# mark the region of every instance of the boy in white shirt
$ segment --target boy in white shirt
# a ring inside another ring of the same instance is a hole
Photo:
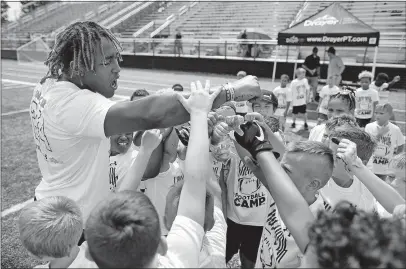
[[[366,125],[365,131],[374,137],[378,141],[378,145],[374,152],[370,161],[369,166],[375,174],[383,180],[386,180],[387,176],[394,172],[390,170],[389,163],[393,156],[403,151],[405,142],[405,139],[399,127],[389,121],[393,114],[393,107],[388,103],[383,104],[378,104],[375,111],[376,121]]]
[[[377,212],[375,198],[363,183],[348,170],[345,163],[339,158],[335,158],[335,164],[332,177],[324,188],[322,188],[320,192],[324,199],[334,208],[340,201],[346,201],[350,203],[354,206],[368,212]],[[373,153],[376,146],[376,143],[372,136],[359,128],[346,125],[345,126],[341,126],[330,132],[328,140],[330,147],[336,155],[338,146],[336,142],[344,138],[354,142],[357,146],[357,156],[361,159],[364,164],[367,164]]]
[[[307,118],[307,114],[306,110],[307,104],[310,100],[310,87],[306,78],[305,77],[306,71],[302,68],[298,68],[295,72],[297,78],[292,81],[290,86],[292,94],[292,105],[293,107],[292,112],[292,116],[293,122],[291,128],[296,128],[296,117],[299,113],[303,115],[304,122],[304,126],[305,130],[308,130]]]
[[[191,115],[191,130],[188,150],[186,158],[185,172],[186,176],[179,200],[177,214],[167,238],[161,236],[160,219],[153,205],[147,196],[139,192],[126,191],[113,194],[94,209],[87,222],[85,233],[91,255],[93,259],[100,268],[152,268],[161,267],[184,268],[196,268],[199,264],[199,256],[204,234],[203,228],[205,215],[206,187],[207,178],[211,176],[208,169],[209,163],[209,148],[207,114],[211,107],[212,102],[219,92],[218,90],[210,96],[208,92],[209,86],[207,82],[205,90],[198,81],[197,86],[192,82],[191,89],[191,95],[189,99],[179,98],[180,102]]]
[[[328,106],[330,99],[331,96],[335,95],[339,92],[339,88],[335,85],[333,79],[330,77],[327,81],[328,84],[323,87],[320,92],[319,95],[321,99],[318,109],[318,123],[316,124],[320,125],[320,124],[328,119]]]
[[[379,92],[382,91],[388,90],[389,91],[392,86],[399,81],[400,81],[400,76],[395,76],[392,81],[388,83],[389,79],[388,75],[385,73],[379,73],[376,78],[376,80],[371,83],[370,88],[375,90]]]
[[[273,91],[278,100],[278,107],[275,112],[274,115],[278,117],[282,131],[286,130],[285,129],[286,117],[289,110],[290,105],[292,101],[292,95],[291,90],[287,85],[289,82],[289,76],[285,74],[284,73],[281,77],[281,85],[275,88]]]
[[[82,215],[80,209],[74,201],[66,197],[60,196],[55,196],[51,197],[47,197],[32,203],[23,208],[18,219],[18,225],[21,242],[30,254],[43,261],[47,262],[46,264],[37,266],[34,268],[97,268],[91,259],[86,258],[87,248],[86,242],[80,246],[76,246],[82,234],[83,223],[82,222]]]
[[[358,77],[360,81],[361,87],[356,90],[355,97],[356,101],[355,116],[360,127],[363,128],[369,123],[370,123],[374,116],[375,112],[375,108],[379,101],[379,96],[377,91],[369,87],[371,83],[372,79],[372,73],[368,71],[362,71]]]

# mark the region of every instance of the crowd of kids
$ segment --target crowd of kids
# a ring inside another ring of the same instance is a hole
[[[191,94],[183,95],[180,84],[165,92],[153,93],[143,89],[135,91],[129,100],[109,104],[110,110],[132,108],[164,97],[166,103],[172,102],[168,114],[182,108],[177,120],[148,125],[148,118],[137,121],[142,127],[126,127],[113,123],[105,128],[105,137],[109,137],[109,162],[103,162],[107,167],[87,167],[109,172],[109,193],[90,209],[74,195],[36,195],[37,200],[22,209],[18,221],[21,242],[28,252],[38,259],[38,268],[226,268],[231,260],[239,259],[243,268],[406,268],[405,164],[404,137],[397,125],[389,122],[394,110],[389,103],[379,103],[379,90],[385,88],[386,75],[380,73],[374,82],[370,72],[359,73],[360,88],[355,91],[335,85],[331,80],[319,91],[318,125],[311,129],[308,139],[288,143],[284,135],[287,116],[292,115],[291,127],[295,128],[298,114],[303,118],[304,128],[308,129],[307,106],[312,99],[304,68],[297,68],[293,81],[285,74],[281,76],[280,85],[272,90],[260,89],[256,78],[241,72],[238,82],[253,85],[240,90],[237,83],[211,90],[210,83],[191,82]],[[95,26],[91,31],[78,31],[77,36],[92,36],[93,30],[98,34],[93,41],[103,47],[108,35]],[[43,98],[51,98],[55,88],[47,82],[35,89],[33,101],[42,87],[49,87]],[[45,137],[55,159],[67,157],[54,155],[59,146],[49,137]],[[50,109],[45,104],[43,127],[58,118],[49,118]],[[72,93],[63,101],[69,103],[75,95],[88,90],[84,88]],[[91,130],[87,130],[83,140],[90,144]],[[93,60],[99,53],[85,47],[86,53],[94,53]],[[100,110],[107,122],[110,111]],[[242,113],[237,109],[247,105],[247,111]],[[56,169],[65,163],[59,162],[52,165]],[[74,185],[69,187],[69,194],[76,191]],[[98,76],[99,68],[88,76]],[[237,98],[255,92],[250,98]],[[155,116],[161,119],[165,116],[156,112]],[[58,110],[60,118],[66,110]],[[81,101],[80,106],[91,105]],[[91,125],[99,131],[100,125]],[[119,130],[110,131],[111,125]],[[103,146],[94,151],[104,151]],[[104,55],[110,51],[104,47]],[[117,81],[111,84],[115,89]]]

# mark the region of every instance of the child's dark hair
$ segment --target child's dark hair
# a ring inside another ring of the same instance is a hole
[[[375,213],[368,213],[362,210],[356,208],[347,202],[342,202],[336,205],[335,212],[329,211],[320,211],[315,221],[311,226],[309,230],[310,245],[314,248],[317,258],[318,264],[320,268],[406,268],[406,263],[405,247],[406,233],[401,219],[381,218]]]
[[[183,91],[183,86],[180,84],[174,84],[172,87],[173,90],[176,91]]]
[[[61,75],[60,72],[66,73],[71,72],[70,75],[81,75],[86,71],[94,71],[96,62],[95,55],[95,50],[96,46],[101,46],[101,41],[102,37],[107,39],[112,42],[117,50],[120,61],[121,57],[120,52],[122,48],[118,40],[111,31],[92,21],[87,21],[83,22],[76,22],[68,26],[65,30],[58,34],[55,40],[55,43],[45,62],[49,69],[46,76],[41,81],[43,84],[47,78],[52,78],[57,79]],[[73,67],[70,71],[70,64],[73,60]],[[101,49],[102,53],[104,53],[102,47]]]
[[[379,73],[376,78],[376,80],[383,80],[384,82],[388,82],[389,80],[389,78],[387,74],[385,73]]]
[[[132,101],[137,97],[143,97],[148,96],[150,95],[148,91],[145,89],[139,89],[135,91],[134,91],[131,97],[130,96],[130,101]]]
[[[337,94],[331,96],[330,101],[334,99],[338,99],[346,101],[348,103],[349,109],[350,111],[355,109],[355,92],[352,88],[344,86]]]
[[[287,78],[288,82],[290,79],[289,75],[285,74],[282,74],[281,77],[281,79],[286,78]]]

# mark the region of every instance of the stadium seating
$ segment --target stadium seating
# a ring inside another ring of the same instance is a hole
[[[383,63],[406,64],[406,59],[405,41],[406,35],[406,2],[362,2],[354,1],[352,2],[341,2],[340,4],[363,22],[380,31],[380,42],[377,62]],[[365,53],[365,48],[341,47],[336,50],[345,62],[358,62],[362,63],[365,55],[366,62],[372,63],[374,54],[374,49],[369,47]],[[301,15],[300,21],[315,14],[331,4],[331,2],[317,2],[309,1],[307,6]],[[297,55],[299,59],[303,59],[312,52],[310,47],[301,47],[298,52],[295,47],[290,47],[290,56]],[[286,47],[277,54],[281,58],[286,57]]]

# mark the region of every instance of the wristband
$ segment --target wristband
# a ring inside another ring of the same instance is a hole
[[[232,87],[230,83],[227,83],[221,87],[225,90],[226,94],[226,102],[233,101],[235,100],[235,91],[233,87]]]

